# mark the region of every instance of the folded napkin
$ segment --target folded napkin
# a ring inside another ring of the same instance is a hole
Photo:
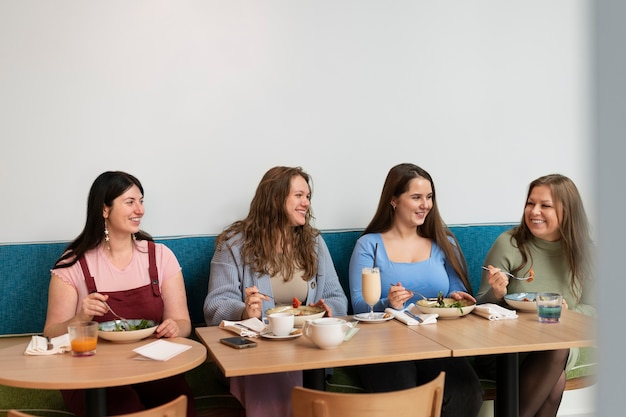
[[[239,321],[232,321],[222,320],[219,326],[222,329],[230,331],[243,337],[257,337],[266,329],[266,325],[258,319],[253,317],[245,320]]]
[[[48,349],[48,340],[46,337],[33,335],[24,353],[26,355],[45,355],[62,354],[71,350],[71,346],[69,337],[69,333],[64,335],[49,339],[51,344],[52,344],[51,349]]]
[[[405,324],[410,326],[414,325],[418,325],[433,324],[437,322],[438,314],[428,314],[420,313],[419,309],[412,302],[408,307],[403,310],[396,310],[392,308],[386,308],[385,312],[393,315],[395,319],[399,320]],[[420,322],[409,314],[419,317],[423,322]]]
[[[486,303],[484,304],[476,305],[472,312],[480,316],[481,316],[490,320],[495,320],[514,319],[518,318],[515,310],[510,310],[503,307],[499,305],[490,303]]]
[[[158,340],[137,348],[132,350],[145,358],[162,361],[166,361],[179,354],[191,348],[192,346],[159,339]]]
[[[356,326],[358,325],[358,321],[354,322],[348,323],[350,327],[346,333],[344,337],[344,341],[349,341],[360,329],[357,327]]]

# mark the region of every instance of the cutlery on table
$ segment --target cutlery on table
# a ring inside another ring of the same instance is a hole
[[[525,281],[529,280],[530,283],[533,279],[534,279],[532,275],[527,277],[518,277],[508,272],[504,271],[500,271],[509,277],[518,280]],[[483,269],[488,271],[489,270],[486,266],[482,266],[482,270]]]
[[[107,302],[103,302],[107,307],[112,314],[117,318],[116,322],[120,321],[123,328],[128,331],[132,328],[129,322],[124,318],[120,316],[109,306]]]
[[[407,288],[404,289],[406,290],[418,295],[418,296],[422,297],[422,299],[427,301],[429,304],[437,301],[437,299],[435,298],[429,298],[425,297],[422,293],[418,292],[418,291]],[[390,285],[393,286],[393,284]]]
[[[416,319],[419,323],[423,323],[423,319],[413,313],[408,310],[404,310],[404,313],[410,317]]]

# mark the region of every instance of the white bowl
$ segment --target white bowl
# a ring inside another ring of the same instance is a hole
[[[274,313],[283,312],[290,313],[294,314],[294,327],[302,327],[305,321],[319,318],[323,317],[325,313],[325,309],[322,307],[308,306],[302,305],[297,308],[293,308],[292,306],[282,306],[276,307],[266,310],[265,315],[267,316]]]
[[[465,299],[460,300],[462,307],[447,307],[447,306],[456,302],[457,300],[450,298],[444,298],[443,301],[446,307],[439,306],[436,301],[423,300],[419,300],[415,303],[420,312],[428,314],[438,314],[439,318],[446,319],[458,318],[468,314],[475,308],[475,303]]]
[[[103,339],[115,342],[129,343],[141,340],[148,337],[154,333],[157,327],[157,323],[148,319],[148,325],[151,327],[135,330],[120,330],[119,324],[119,320],[115,321],[111,321],[100,323],[99,326],[98,336]],[[128,322],[131,326],[138,326],[142,320],[140,319],[129,319]]]
[[[505,295],[504,298],[507,304],[517,310],[532,312],[537,311],[537,306],[535,300],[536,296],[535,292],[514,293]]]

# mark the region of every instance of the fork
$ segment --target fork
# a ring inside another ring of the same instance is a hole
[[[122,328],[123,326],[124,330],[131,330],[131,326],[129,322],[124,318],[120,316],[109,306],[107,302],[103,302],[107,307],[112,314],[122,323]]]
[[[527,277],[518,277],[508,272],[502,271],[500,271],[509,277],[518,280],[525,281],[530,279],[534,277],[531,276]],[[488,271],[489,270],[486,266],[482,266],[482,270],[483,269]]]
[[[407,288],[404,289],[407,291],[409,291],[421,297],[428,302],[431,303],[437,300],[435,299],[437,298],[428,298],[426,297],[421,293],[415,290]],[[393,286],[393,284],[390,285]]]

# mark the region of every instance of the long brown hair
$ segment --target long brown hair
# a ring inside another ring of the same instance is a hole
[[[430,182],[432,189],[432,208],[426,217],[424,223],[416,228],[416,232],[419,236],[431,239],[443,250],[447,260],[461,279],[467,291],[471,294],[472,289],[468,279],[465,259],[457,240],[443,221],[439,212],[436,197],[435,185],[429,173],[418,166],[410,163],[403,163],[392,167],[386,178],[375,215],[364,231],[363,235],[371,233],[383,233],[388,231],[392,228],[394,220],[394,211],[391,205],[391,201],[407,191],[411,180],[415,178],[424,178]],[[451,243],[450,238],[456,243]]]
[[[571,272],[570,288],[580,302],[582,294],[583,283],[592,276],[593,265],[591,250],[592,241],[589,223],[579,191],[572,180],[562,174],[550,174],[536,179],[530,183],[525,204],[535,186],[545,185],[550,188],[558,217],[558,227],[561,237],[562,248]],[[524,212],[520,224],[512,230],[512,243],[517,245],[522,258],[522,263],[511,271],[514,275],[518,272],[528,263],[532,264],[532,256],[528,250],[528,242],[533,239],[533,235],[526,224]]]
[[[112,207],[114,200],[134,185],[138,187],[142,195],[144,195],[144,190],[139,180],[132,175],[121,171],[108,171],[99,175],[94,181],[90,189],[88,196],[86,222],[82,231],[76,239],[69,244],[64,253],[55,263],[54,268],[62,268],[71,266],[88,251],[95,248],[101,243],[104,238],[105,222],[102,214],[104,206]],[[153,240],[149,234],[141,230],[134,235],[136,240]]]
[[[220,245],[235,235],[241,233],[243,242],[242,251],[243,262],[250,264],[255,272],[273,276],[281,272],[285,280],[290,280],[296,269],[302,269],[304,273],[303,278],[309,280],[317,274],[317,257],[315,245],[315,238],[321,233],[310,224],[312,216],[311,209],[307,211],[305,224],[301,226],[295,226],[291,225],[285,209],[285,203],[291,189],[291,180],[298,175],[305,180],[311,190],[311,177],[299,167],[292,167],[276,166],[267,171],[260,182],[250,205],[249,213],[246,218],[235,222],[222,232],[218,238],[216,245]],[[280,251],[277,251],[277,243],[280,243]]]

